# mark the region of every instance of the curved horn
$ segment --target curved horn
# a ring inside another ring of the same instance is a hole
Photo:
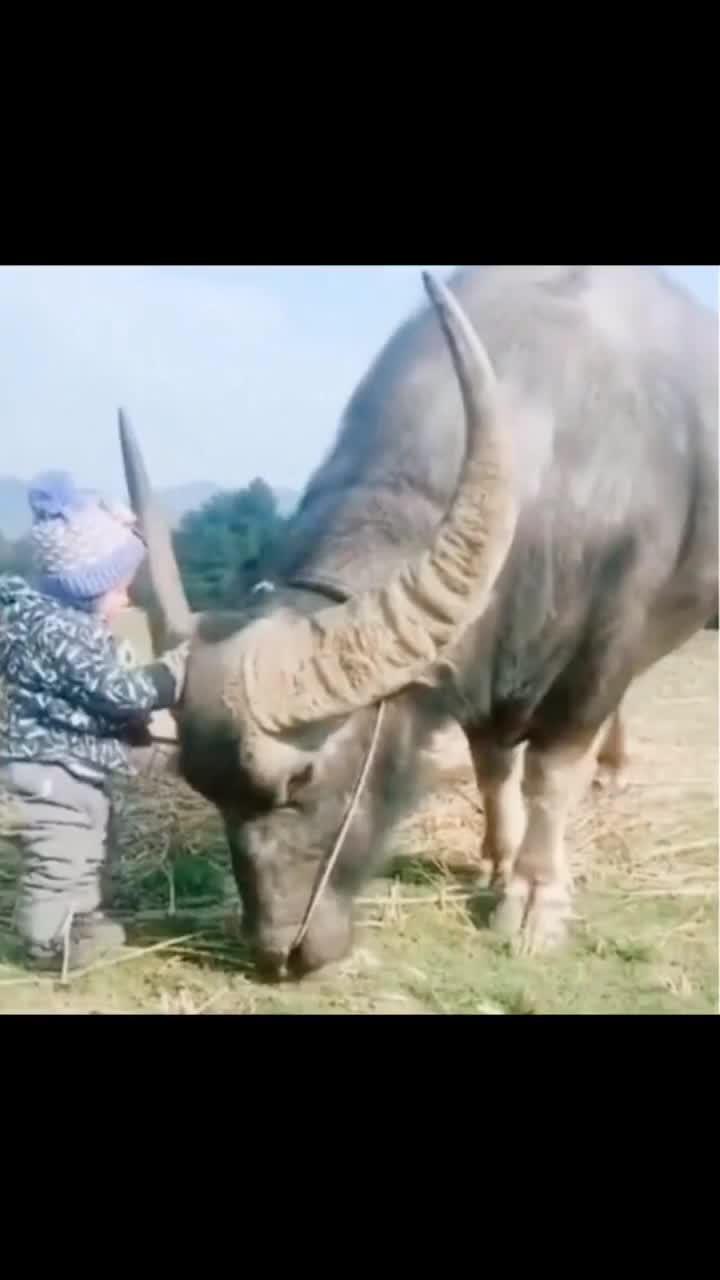
[[[148,552],[149,575],[158,612],[163,646],[172,645],[188,637],[192,631],[192,617],[175,556],[168,524],[153,493],[136,438],[124,411],[120,409],[118,414],[120,440],[128,491],[132,506],[139,521]]]
[[[320,611],[312,617],[259,622],[231,657],[225,694],[228,706],[237,714],[251,713],[263,731],[277,732],[349,712],[393,694],[421,676],[466,625],[482,613],[511,546],[517,521],[508,429],[499,415],[496,379],[486,351],[455,297],[426,273],[422,278],[446,336],[462,393],[466,422],[466,455],[456,494],[429,550],[415,560],[406,562],[382,588],[370,591],[345,604]]]

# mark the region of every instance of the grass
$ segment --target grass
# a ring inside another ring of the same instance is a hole
[[[443,772],[423,807],[397,831],[396,852],[384,875],[366,888],[358,905],[359,928],[354,953],[341,964],[299,984],[272,986],[257,980],[250,958],[236,937],[234,894],[219,822],[182,787],[128,795],[120,819],[120,857],[115,872],[114,902],[125,911],[132,942],[121,961],[71,978],[67,985],[31,977],[19,966],[9,920],[16,868],[9,846],[0,844],[0,1011],[93,1013],[474,1014],[713,1014],[718,1009],[717,636],[706,631],[646,676],[632,691],[628,706],[631,753],[630,786],[624,794],[592,793],[575,817],[570,840],[576,885],[576,917],[571,941],[560,953],[537,960],[517,958],[483,926],[488,902],[475,887],[482,814],[458,738],[442,741]],[[174,915],[168,917],[172,878]]]

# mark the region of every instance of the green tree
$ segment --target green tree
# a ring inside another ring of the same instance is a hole
[[[274,493],[262,479],[256,479],[246,489],[216,495],[200,509],[186,514],[174,536],[175,549],[191,607],[200,610],[233,606],[267,571],[285,524],[278,512]]]

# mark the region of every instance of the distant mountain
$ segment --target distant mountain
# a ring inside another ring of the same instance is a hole
[[[294,511],[302,495],[296,491],[280,487],[274,490],[278,510],[281,516],[285,517],[291,515]]]
[[[162,489],[157,492],[173,528],[178,525],[183,515],[190,511],[200,508],[214,496],[220,492],[220,487],[210,482],[196,482]]]
[[[26,483],[13,476],[0,476],[0,534],[13,541],[23,536],[29,528],[30,522]],[[185,513],[199,508],[221,491],[220,487],[210,482],[197,482],[160,489],[158,495],[174,528]],[[275,492],[281,515],[289,515],[297,504],[300,495],[296,491],[279,487]]]
[[[10,540],[16,540],[26,531],[30,523],[26,483],[12,476],[0,476],[0,533]]]
[[[15,540],[28,532],[30,521],[26,483],[13,476],[0,476],[0,533],[10,540]],[[159,496],[173,526],[177,525],[185,512],[200,507],[219,491],[219,487],[209,482],[197,482],[159,490]]]

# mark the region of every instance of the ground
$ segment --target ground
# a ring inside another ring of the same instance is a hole
[[[573,939],[561,953],[537,959],[517,959],[483,927],[488,903],[475,887],[482,818],[461,736],[446,735],[435,745],[436,782],[422,809],[398,831],[386,875],[369,886],[357,907],[361,923],[354,952],[342,966],[301,983],[275,987],[259,982],[236,936],[233,894],[219,828],[213,815],[188,794],[155,792],[141,802],[129,795],[119,820],[122,855],[115,877],[116,905],[124,907],[133,945],[121,959],[72,978],[66,985],[29,976],[19,967],[10,921],[17,864],[10,846],[0,838],[0,1012],[284,1013],[711,1014],[718,1010],[717,634],[705,631],[641,680],[630,694],[627,709],[632,759],[625,793],[597,792],[586,798],[573,823],[571,846],[577,893]]]

